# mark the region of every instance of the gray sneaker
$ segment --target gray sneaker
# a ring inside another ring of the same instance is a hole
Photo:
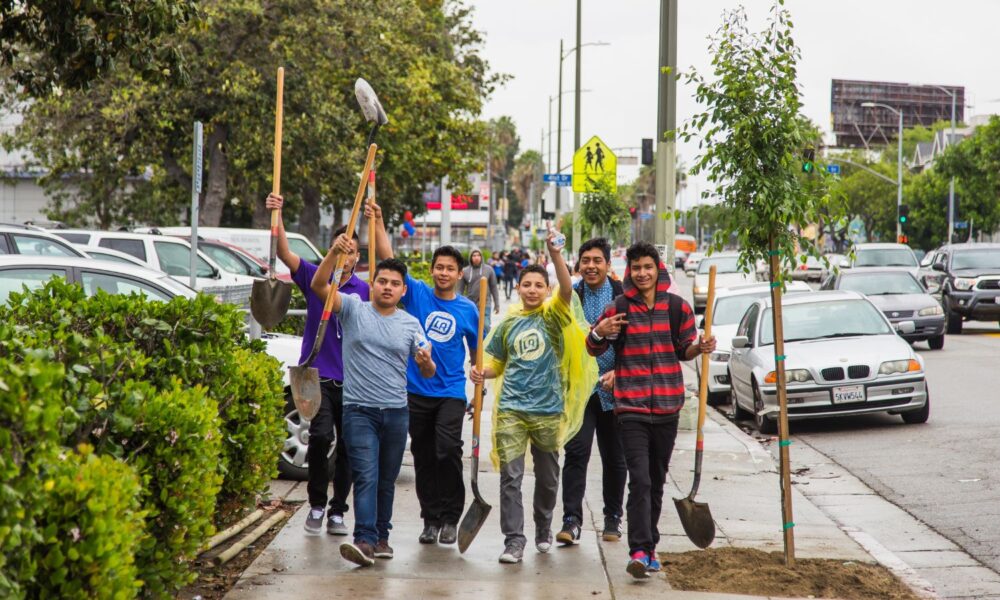
[[[330,514],[327,520],[327,533],[331,535],[344,536],[348,535],[348,529],[346,526],[343,515],[338,514]]]
[[[514,542],[510,542],[505,545],[505,551],[500,555],[499,560],[500,563],[509,564],[516,564],[522,562],[524,548],[520,543]]]
[[[536,548],[539,553],[548,553],[552,546],[553,540],[553,536],[550,528],[542,531],[538,531],[536,534]]]
[[[322,532],[323,518],[325,512],[323,508],[317,508],[311,508],[306,520],[304,528],[305,528],[306,532],[313,534],[318,534]]]

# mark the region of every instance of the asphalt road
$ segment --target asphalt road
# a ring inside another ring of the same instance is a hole
[[[994,571],[1000,573],[1000,327],[995,323],[966,322],[963,335],[947,336],[944,350],[931,351],[924,342],[914,346],[925,359],[932,410],[927,424],[906,426],[899,416],[879,415],[793,422],[791,434],[841,465],[875,491],[954,542]],[[677,279],[683,293],[690,302],[690,280],[681,274]]]

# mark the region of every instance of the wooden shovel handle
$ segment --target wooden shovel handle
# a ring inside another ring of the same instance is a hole
[[[710,356],[706,354],[701,354],[701,375],[699,383],[699,406],[697,430],[697,451],[701,450],[703,443],[703,429],[707,408],[707,400]],[[711,333],[715,296],[715,284],[717,269],[716,265],[710,265],[709,275],[708,294],[704,318],[704,337],[709,337]]]
[[[479,297],[479,312],[478,331],[476,357],[476,369],[480,371],[483,369],[484,357],[484,336],[485,316],[488,287],[488,278],[484,276],[480,278]],[[473,407],[474,411],[473,420],[473,435],[474,439],[478,439],[480,432],[483,386],[482,383],[475,385],[474,402]],[[478,444],[474,445],[473,451],[478,457]]]
[[[345,233],[349,236],[353,234],[355,230],[370,171],[374,163],[377,147],[376,143],[369,146],[368,152],[357,191],[351,215]],[[340,283],[338,277],[342,271],[346,260],[346,256],[342,254],[338,258],[334,271],[335,277],[335,281],[331,284],[338,288]],[[331,290],[326,299],[322,316],[322,321],[327,321],[332,310],[333,294]]]
[[[284,73],[283,67],[279,67],[277,71],[277,94],[275,118],[275,128],[273,162],[272,193],[276,195],[280,194],[281,160],[282,135],[283,119],[283,95]],[[273,216],[277,211],[272,211]],[[273,221],[272,226],[277,225]]]
[[[376,226],[375,219],[373,218],[368,220],[368,257],[369,279],[369,285],[374,284],[374,278],[376,259]],[[368,203],[373,205],[376,201],[376,171],[374,165],[369,175],[368,192]]]

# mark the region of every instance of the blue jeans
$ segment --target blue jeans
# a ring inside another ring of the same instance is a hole
[[[354,490],[353,495],[355,515],[354,539],[374,545],[380,540],[388,540],[391,523],[395,485],[400,469],[407,439],[409,415],[407,407],[382,409],[345,403],[343,411],[343,433],[351,466]]]

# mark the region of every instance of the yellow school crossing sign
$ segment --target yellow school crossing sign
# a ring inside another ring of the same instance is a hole
[[[615,155],[605,143],[598,136],[594,136],[575,152],[573,160],[572,186],[574,192],[588,193],[599,191],[603,182],[609,192],[617,192],[617,179],[616,175],[617,159]]]

